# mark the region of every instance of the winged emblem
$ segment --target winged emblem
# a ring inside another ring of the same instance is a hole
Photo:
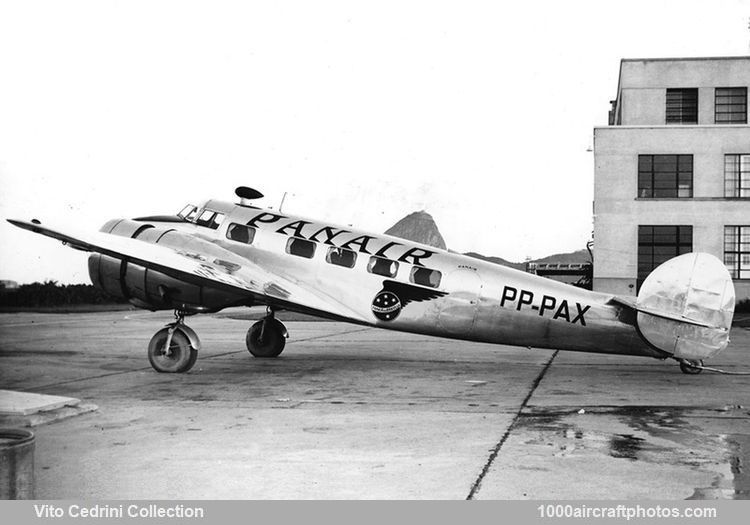
[[[389,280],[383,282],[383,287],[376,295],[372,303],[372,311],[376,318],[385,321],[391,321],[397,318],[403,308],[407,306],[410,302],[419,302],[436,299],[446,295],[448,293],[410,284]]]

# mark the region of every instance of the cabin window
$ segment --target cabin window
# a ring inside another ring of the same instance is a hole
[[[313,258],[315,251],[316,243],[305,239],[293,237],[287,241],[286,250],[287,253],[301,257],[308,258]]]
[[[410,273],[410,281],[415,284],[436,288],[440,285],[442,275],[440,271],[430,269],[422,267],[418,267],[414,266]]]
[[[334,247],[330,247],[327,252],[326,257],[326,261],[331,264],[351,268],[355,266],[357,253],[353,251],[344,248]]]
[[[368,265],[368,272],[388,277],[395,277],[398,271],[398,262],[391,260],[375,256],[371,256]]]
[[[228,226],[226,237],[231,240],[246,244],[251,244],[255,238],[256,229],[248,226],[233,223]]]

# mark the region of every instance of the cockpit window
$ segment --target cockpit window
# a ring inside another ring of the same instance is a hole
[[[196,214],[198,210],[196,206],[192,205],[186,205],[178,214],[178,216],[190,222],[194,222]]]
[[[212,218],[209,227],[213,229],[217,229],[222,223],[224,219],[224,214],[220,213],[217,212]]]
[[[219,225],[223,222],[224,214],[219,213],[208,209],[203,209],[200,213],[195,221],[194,221],[197,225],[207,227],[213,229],[217,229]]]
[[[215,214],[212,210],[208,210],[206,209],[199,215],[197,220],[197,224],[203,226],[208,226],[212,219]]]

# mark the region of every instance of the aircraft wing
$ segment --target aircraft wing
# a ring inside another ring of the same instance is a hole
[[[233,292],[241,292],[267,303],[283,306],[298,306],[305,310],[322,313],[354,321],[365,321],[359,314],[331,296],[305,286],[297,280],[271,271],[254,262],[212,243],[212,252],[221,252],[221,257],[177,249],[101,232],[74,231],[70,228],[61,229],[32,222],[8,219],[11,225],[59,240],[72,248],[89,252],[95,252],[151,269],[190,283],[208,286]]]

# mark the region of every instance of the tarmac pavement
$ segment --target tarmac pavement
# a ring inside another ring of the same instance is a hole
[[[39,499],[542,499],[677,499],[750,498],[750,377],[713,374],[683,375],[675,362],[468,343],[328,322],[290,321],[287,347],[279,359],[255,359],[245,350],[244,337],[249,324],[223,314],[187,318],[204,343],[195,368],[188,374],[158,374],[150,368],[145,352],[150,337],[172,318],[170,314],[127,311],[83,314],[0,314],[0,389],[74,397],[99,406],[97,411],[35,427],[37,492]],[[733,371],[750,371],[750,329],[734,327],[730,347],[707,365]]]

